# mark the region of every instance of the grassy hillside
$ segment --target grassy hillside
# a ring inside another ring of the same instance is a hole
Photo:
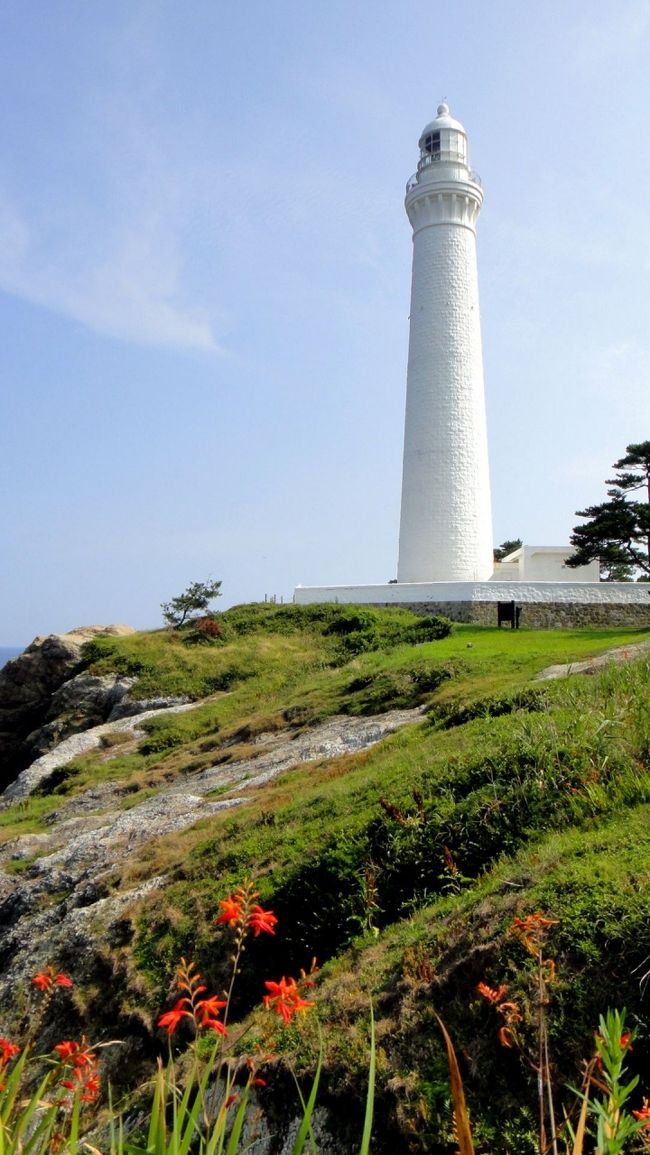
[[[173,837],[154,839],[114,871],[113,891],[164,874],[167,884],[133,906],[101,989],[83,991],[84,1014],[109,1034],[115,1019],[133,1011],[150,1023],[163,1006],[179,955],[194,958],[213,989],[223,985],[228,965],[228,939],[213,924],[219,900],[250,876],[280,920],[276,938],[251,947],[237,992],[236,1014],[255,1023],[262,980],[308,967],[314,954],[323,969],[319,1010],[325,1046],[325,1100],[337,1102],[340,1125],[360,1116],[368,1057],[366,1027],[371,998],[379,1025],[377,1151],[449,1152],[454,1150],[446,1060],[433,1012],[441,1014],[456,1040],[480,1152],[535,1152],[535,1076],[524,1054],[498,1045],[496,1012],[476,993],[476,983],[505,984],[524,1012],[519,1041],[526,1054],[535,1044],[533,962],[512,930],[512,920],[540,910],[555,921],[546,947],[558,970],[547,1012],[558,1087],[579,1080],[579,1059],[590,1054],[599,1012],[624,1004],[640,1032],[632,1058],[640,1071],[648,1070],[650,1018],[642,978],[650,968],[650,672],[648,660],[630,660],[592,675],[541,683],[534,678],[547,665],[587,660],[614,646],[629,646],[650,636],[641,630],[511,631],[456,625],[452,632],[403,611],[326,607],[238,606],[219,617],[221,637],[207,641],[193,629],[97,639],[86,650],[90,670],[134,674],[136,697],[181,693],[205,701],[189,713],[150,720],[137,749],[111,747],[76,760],[26,806],[0,814],[0,841],[47,828],[48,814],[92,784],[119,781],[125,807],[207,766],[255,756],[259,734],[306,731],[332,715],[370,715],[396,708],[423,707],[422,719],[368,750],[300,767],[251,792],[247,805],[212,816]],[[308,1021],[302,1033],[287,1029],[285,1050],[297,1068],[313,1065],[317,1051],[316,1025]]]

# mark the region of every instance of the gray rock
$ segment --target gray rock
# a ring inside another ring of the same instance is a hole
[[[126,694],[115,703],[106,719],[111,722],[126,717],[149,712],[168,710],[177,706],[187,704],[191,701],[188,696],[171,696],[148,699],[133,700]]]
[[[56,770],[70,763],[75,758],[101,746],[105,737],[115,733],[133,733],[143,736],[144,732],[137,729],[141,722],[162,712],[177,713],[196,708],[197,702],[172,707],[165,711],[153,709],[112,722],[105,723],[71,735],[54,748],[40,757],[19,773],[15,780],[6,787],[2,794],[3,801],[14,801],[25,798],[44,782]]]
[[[45,725],[28,735],[26,742],[33,755],[44,754],[68,736],[101,724],[109,718],[135,682],[136,678],[122,677],[116,674],[96,675],[80,673],[67,681],[52,695]]]
[[[78,671],[83,644],[98,634],[120,635],[134,632],[130,626],[90,626],[76,629],[65,634],[55,634],[37,637],[20,655],[7,663],[0,672],[0,788],[12,781],[33,756],[27,740],[28,735],[46,723],[52,695]]]
[[[637,642],[625,647],[617,647],[585,661],[548,666],[536,675],[537,680],[554,680],[576,674],[592,675],[598,672],[611,663],[621,663],[650,654],[650,641]]]

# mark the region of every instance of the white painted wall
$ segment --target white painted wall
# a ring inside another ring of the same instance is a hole
[[[488,580],[492,572],[492,531],[476,252],[475,225],[482,202],[481,184],[465,163],[440,161],[425,164],[409,185],[405,205],[413,228],[413,262],[398,574],[399,582]],[[435,129],[436,123],[457,124],[444,114],[424,130]],[[444,132],[458,135],[460,149],[462,125]]]
[[[338,602],[342,604],[399,604],[415,602],[449,602],[472,601],[482,602],[515,601],[519,604],[530,603],[562,603],[595,604],[622,603],[650,604],[650,586],[644,583],[532,582],[511,581],[480,582],[393,583],[357,586],[297,587],[294,592],[294,603],[303,605],[321,602]]]

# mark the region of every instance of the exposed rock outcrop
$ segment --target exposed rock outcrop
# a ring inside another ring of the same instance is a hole
[[[78,980],[88,980],[106,942],[120,934],[125,912],[145,891],[115,893],[109,884],[114,872],[153,839],[170,835],[220,811],[245,805],[251,791],[293,767],[354,752],[371,746],[399,728],[422,720],[423,707],[368,717],[334,717],[303,732],[287,731],[260,735],[255,742],[257,756],[208,767],[161,784],[157,793],[134,804],[130,789],[119,781],[106,781],[66,800],[50,818],[46,832],[24,834],[0,848],[0,917],[0,1004],[9,1005],[17,988],[24,987],[33,971],[54,958]],[[103,725],[99,730],[139,723],[142,715]],[[166,878],[157,876],[146,881],[145,889],[165,887]],[[65,755],[65,744],[45,757]],[[75,737],[78,741],[96,735],[95,729]]]
[[[650,640],[609,650],[600,655],[588,659],[588,660],[546,667],[537,676],[537,680],[553,680],[580,673],[588,675],[600,672],[603,668],[611,663],[621,663],[650,652]]]
[[[79,672],[83,644],[99,634],[123,635],[135,632],[130,626],[120,625],[79,627],[65,634],[52,634],[35,638],[22,654],[7,663],[0,671],[0,789],[13,781],[18,773],[33,760],[34,753],[42,753],[48,742],[58,741],[65,728],[63,722],[61,730],[54,728],[50,735],[39,733],[48,721],[53,695]],[[72,729],[94,724],[92,707],[85,722],[82,708],[77,722],[71,722]],[[35,733],[35,745],[31,745],[30,736]],[[80,697],[88,699],[85,689]],[[119,679],[113,678],[114,686]]]

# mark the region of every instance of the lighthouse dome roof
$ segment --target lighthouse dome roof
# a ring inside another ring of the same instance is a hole
[[[462,133],[466,135],[464,127],[462,124],[450,115],[449,108],[444,101],[437,107],[437,114],[436,118],[427,124],[422,131],[421,136],[423,138],[426,134],[444,129],[451,129]]]

